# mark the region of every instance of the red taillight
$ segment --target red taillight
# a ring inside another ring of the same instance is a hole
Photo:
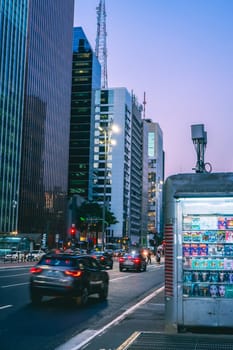
[[[42,272],[42,268],[41,267],[37,267],[35,266],[30,268],[30,273],[34,274],[38,274]]]
[[[81,276],[82,275],[82,271],[78,270],[73,270],[75,271],[69,270],[67,270],[63,272],[65,273],[65,274],[69,276],[76,277],[76,278]]]
[[[100,258],[101,261],[105,260],[105,259],[102,255]]]
[[[124,262],[124,258],[122,257],[120,257],[119,260],[119,262]]]
[[[137,264],[141,262],[141,259],[140,258],[136,258],[132,260]]]

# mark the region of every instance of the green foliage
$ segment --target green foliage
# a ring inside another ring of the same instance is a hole
[[[80,227],[86,226],[88,224],[94,225],[97,229],[97,225],[99,227],[101,227],[102,223],[102,219],[103,209],[97,202],[89,202],[85,201],[79,208],[78,206],[76,214],[77,220],[77,226]],[[105,216],[105,220],[108,227],[112,224],[116,224],[118,222],[114,214],[106,209]]]

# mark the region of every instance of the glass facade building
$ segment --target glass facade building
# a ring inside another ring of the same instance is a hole
[[[21,159],[22,126],[23,118],[23,103],[25,76],[26,50],[27,28],[28,6],[28,0],[22,0],[15,1],[9,0],[1,0],[0,15],[0,233],[9,233],[17,230],[20,173]]]
[[[142,197],[141,218],[141,243],[143,246],[147,246],[148,234],[148,187],[149,189],[148,180],[148,168],[149,164],[148,155],[148,142],[149,124],[146,119],[143,119],[143,145],[142,172]]]
[[[74,7],[74,0],[29,0],[28,34],[26,83],[25,88],[24,122],[23,133],[19,217],[19,232],[24,233],[49,233],[52,240],[56,234],[61,239],[66,232],[66,216],[68,177],[69,140],[72,58],[72,42]]]
[[[101,66],[90,45],[81,27],[76,27],[73,31],[73,55],[72,78],[71,114],[70,133],[69,162],[69,172],[68,193],[70,198],[76,195],[82,196],[85,200],[89,199],[90,164],[91,163],[93,146],[94,120],[94,91],[100,88],[101,84]]]
[[[163,134],[161,129],[158,123],[153,122],[149,119],[146,119],[148,134],[147,133],[148,143],[148,233],[150,233],[152,239],[154,236],[154,234],[162,234],[162,225],[163,221],[162,212],[162,196],[164,177],[164,162],[163,139]]]

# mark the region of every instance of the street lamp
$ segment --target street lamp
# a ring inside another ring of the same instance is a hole
[[[105,232],[106,216],[106,204],[107,176],[108,176],[107,171],[108,156],[110,149],[110,145],[112,145],[117,144],[111,138],[113,132],[119,132],[119,128],[115,125],[110,125],[112,126],[104,127],[98,127],[99,131],[104,134],[104,178],[103,197],[102,218],[102,250],[104,250],[105,246],[105,242],[106,236]]]
[[[158,179],[158,182],[156,184],[156,231],[160,233],[161,233],[161,216],[162,200],[163,182],[162,180]]]

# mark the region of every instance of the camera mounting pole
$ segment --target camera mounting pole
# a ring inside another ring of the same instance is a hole
[[[204,156],[207,143],[207,133],[204,129],[204,124],[197,124],[195,125],[191,125],[191,134],[193,142],[197,155],[197,160],[195,168],[192,169],[196,171],[196,173],[208,173],[212,171],[212,167],[210,163],[205,163]]]

